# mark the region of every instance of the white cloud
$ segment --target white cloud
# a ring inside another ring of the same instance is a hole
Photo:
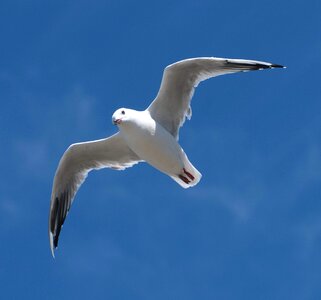
[[[67,240],[65,244],[70,246],[65,248],[63,255],[64,256],[58,259],[66,259],[66,264],[64,264],[64,268],[73,275],[76,274],[81,277],[84,276],[88,277],[91,274],[95,274],[100,269],[102,265],[105,266],[104,270],[107,277],[112,274],[112,269],[115,263],[119,261],[124,259],[124,255],[119,247],[105,236],[93,235],[88,239],[90,240],[82,241],[77,240],[68,241]],[[70,253],[65,250],[69,248],[71,248]],[[75,247],[75,245],[81,245],[81,247]]]
[[[32,125],[27,132],[23,131],[17,131],[11,138],[11,149],[10,153],[14,153],[15,165],[17,169],[21,174],[30,176],[41,177],[49,169],[53,154],[58,162],[65,148],[61,149],[62,146],[67,148],[68,145],[74,142],[78,142],[77,135],[79,140],[79,133],[87,133],[91,131],[95,125],[95,111],[94,113],[95,98],[84,92],[80,86],[75,86],[69,92],[57,99],[50,101],[46,110],[41,110],[41,105],[36,109],[30,110],[26,109],[25,116],[26,120],[25,123]],[[29,95],[29,98],[37,99],[37,97]]]
[[[12,199],[5,196],[0,199],[0,222],[2,230],[9,230],[14,227],[15,227],[17,223],[19,223],[23,222],[23,216],[21,208],[16,201],[12,200]]]
[[[311,184],[320,183],[321,181],[321,141],[316,140],[307,140],[305,150],[302,154],[302,157],[299,157],[298,160],[297,165],[295,169],[294,176],[296,177],[296,181],[301,184],[295,188],[302,190],[307,186]]]
[[[313,254],[316,254],[316,251],[319,251],[319,245],[317,244],[321,242],[321,220],[318,218],[313,218],[305,218],[300,224],[296,225],[294,233],[299,243],[299,257],[304,260],[309,260]]]
[[[68,113],[68,119],[72,121],[74,117],[78,128],[83,128],[87,129],[91,127],[90,125],[94,123],[95,115],[93,106],[95,105],[95,98],[85,92],[81,86],[77,85],[72,88],[70,92],[63,96],[63,107],[59,106],[63,111]]]
[[[255,209],[259,202],[263,200],[264,191],[264,187],[258,185],[254,185],[251,181],[245,183],[243,188],[240,188],[235,185],[231,183],[231,186],[218,185],[214,187],[200,187],[190,192],[191,197],[201,199],[202,201],[206,200],[211,201],[214,205],[218,205],[226,209],[233,217],[237,222],[246,223],[251,217]]]
[[[47,169],[48,165],[49,155],[48,145],[48,141],[42,139],[36,140],[38,139],[31,139],[21,138],[13,141],[13,152],[17,155],[15,155],[17,170],[22,172],[25,176],[27,173],[29,177],[31,173],[32,176],[37,176],[41,177]]]

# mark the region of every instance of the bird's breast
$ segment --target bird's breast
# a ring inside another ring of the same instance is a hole
[[[172,135],[153,119],[150,119],[144,122],[138,122],[126,125],[121,128],[121,132],[126,140],[129,147],[142,159],[161,171],[168,174],[178,174],[183,167],[183,150]]]

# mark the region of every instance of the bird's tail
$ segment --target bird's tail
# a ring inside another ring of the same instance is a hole
[[[180,174],[174,175],[170,175],[172,179],[176,181],[178,184],[184,188],[187,188],[195,186],[200,180],[202,176],[202,175],[192,164],[188,159],[186,155],[185,154],[184,164],[184,168],[182,169]]]

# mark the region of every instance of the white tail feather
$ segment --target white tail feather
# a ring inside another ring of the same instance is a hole
[[[170,177],[174,180],[181,186],[184,188],[187,188],[195,186],[200,180],[202,176],[202,175],[191,163],[188,159],[186,155],[185,154],[184,168],[181,174],[170,175]],[[180,175],[186,179],[186,183],[180,176]],[[192,178],[188,176],[192,176],[193,180]],[[185,168],[185,173],[184,171]]]

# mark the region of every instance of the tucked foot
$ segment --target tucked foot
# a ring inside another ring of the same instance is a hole
[[[187,184],[189,184],[191,182],[188,178],[183,175],[179,174],[178,176],[181,180]]]
[[[189,184],[196,179],[195,178],[190,172],[188,172],[184,167],[182,170],[182,174],[179,174],[178,176],[181,180],[187,184]]]
[[[195,178],[192,174],[185,170],[187,169],[183,168],[183,172],[193,181]]]

